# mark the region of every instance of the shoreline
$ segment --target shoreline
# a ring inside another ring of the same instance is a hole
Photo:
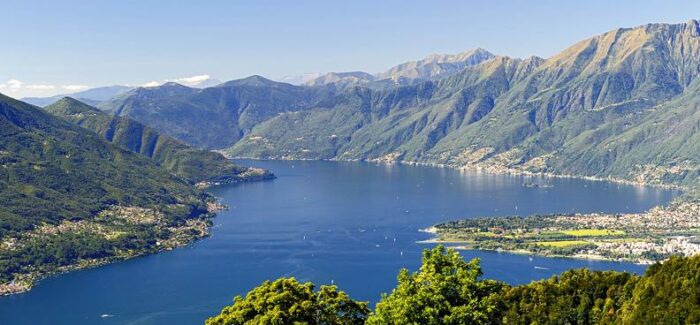
[[[208,226],[205,234],[193,237],[189,242],[180,245],[169,247],[163,247],[153,251],[145,251],[137,252],[132,255],[124,256],[112,256],[99,259],[81,260],[76,263],[61,267],[54,271],[46,272],[40,272],[24,274],[19,275],[18,278],[8,283],[0,284],[0,297],[9,296],[28,292],[42,281],[50,278],[71,272],[99,267],[114,263],[126,261],[131,259],[160,253],[173,250],[179,248],[186,247],[210,235],[209,230],[212,226]],[[188,227],[183,227],[180,229],[191,229]]]
[[[17,274],[15,279],[7,283],[0,284],[0,297],[9,296],[24,293],[29,291],[43,280],[71,272],[76,271],[94,268],[114,263],[126,261],[131,259],[160,253],[189,246],[200,240],[209,237],[212,225],[211,220],[215,217],[218,211],[226,210],[228,207],[217,200],[212,202],[207,203],[208,212],[215,215],[202,219],[196,219],[190,224],[187,223],[175,229],[184,232],[192,230],[198,230],[197,234],[191,234],[191,237],[182,242],[175,241],[169,245],[160,245],[159,243],[157,248],[131,252],[131,254],[118,256],[112,256],[96,259],[79,260],[72,264],[59,267],[57,269],[46,272],[38,271],[27,273]]]
[[[672,256],[692,256],[700,254],[700,203],[696,200],[686,200],[681,198],[673,201],[665,206],[657,206],[640,213],[593,213],[583,214],[573,213],[544,215],[479,217],[447,221],[418,231],[432,234],[431,238],[417,242],[423,244],[446,244],[460,249],[509,252],[523,251],[533,255],[552,257],[561,257],[631,263],[645,265],[664,261]]]
[[[190,245],[209,236],[211,225],[207,225],[203,232],[193,236],[188,242],[172,246],[160,247],[155,250],[137,252],[132,255],[124,256],[112,256],[99,259],[87,260],[82,260],[70,265],[64,266],[54,271],[45,273],[39,272],[19,275],[18,278],[8,283],[0,284],[0,297],[27,292],[43,280],[51,277],[74,271],[92,268],[140,257],[159,253]],[[420,166],[480,172],[496,175],[505,175],[562,178],[577,179],[603,182],[618,183],[635,186],[645,186],[658,188],[684,190],[684,186],[636,182],[622,179],[571,175],[564,175],[548,173],[536,173],[509,169],[501,171],[496,171],[492,169],[476,167],[472,168],[451,166],[446,164],[405,161],[386,162],[369,160],[327,159],[265,159],[246,157],[228,158],[231,159],[243,159],[263,161],[267,160],[274,161],[325,161],[348,162],[363,162],[381,165],[401,164],[411,166]],[[513,254],[521,254],[557,258],[569,258],[631,263],[641,265],[647,265],[652,263],[629,260],[609,258],[597,255],[582,254],[572,255],[540,254],[525,250],[483,249],[472,248],[457,245],[451,248],[466,250],[502,252]],[[417,231],[434,235],[434,238],[418,241],[419,244],[459,244],[465,242],[453,241],[444,241],[439,239],[437,228],[432,226]],[[272,180],[276,178],[273,173],[264,173],[261,178],[254,178],[230,183],[239,183]],[[225,209],[225,205],[217,203],[210,206],[212,213]],[[229,183],[215,184],[209,183],[199,188],[207,188],[211,186],[221,185]],[[190,227],[184,226],[180,229],[186,229]],[[214,216],[206,220],[211,220]]]
[[[601,255],[587,254],[564,255],[560,254],[542,254],[522,249],[515,249],[513,250],[497,248],[499,249],[486,249],[474,248],[462,245],[456,245],[465,242],[453,241],[444,241],[440,240],[436,237],[428,240],[417,241],[418,244],[442,244],[449,248],[466,251],[481,251],[512,254],[515,255],[527,255],[548,258],[564,258],[582,260],[612,262],[623,263],[628,263],[638,265],[652,265],[658,262],[626,259],[617,259],[606,257]]]
[[[531,177],[540,177],[562,179],[573,179],[597,182],[604,182],[639,187],[646,187],[681,191],[681,195],[691,190],[690,187],[672,184],[632,181],[620,178],[577,175],[558,174],[546,172],[533,172],[509,168],[497,170],[493,168],[476,166],[466,167],[458,167],[445,164],[400,160],[390,161],[359,159],[288,159],[284,158],[276,159],[265,159],[250,157],[228,157],[232,159],[242,159],[264,161],[323,161],[346,162],[363,162],[378,165],[388,165],[399,164],[411,166],[420,166],[438,168],[446,168],[461,171],[481,172],[493,175],[505,175]],[[459,244],[465,242],[439,240],[438,229],[434,226],[417,230],[421,232],[430,234],[434,237],[416,242],[420,244],[441,244],[458,245],[451,248],[465,250],[504,252],[514,254],[521,254],[555,258],[568,258],[612,262],[629,263],[639,265],[652,265],[654,261],[642,259],[633,259],[615,258],[592,254],[576,254],[572,255],[552,254],[544,254],[522,249],[513,250],[501,249],[483,249],[467,247]],[[643,212],[647,213],[658,206]]]
[[[457,241],[441,240],[438,235],[438,229],[434,226],[417,230],[423,233],[432,234],[434,237],[424,240],[416,241],[417,244],[441,244],[457,250],[483,251],[505,253],[519,255],[529,255],[550,258],[570,258],[574,259],[613,262],[630,263],[638,265],[650,265],[654,262],[650,262],[637,260],[615,259],[599,255],[587,254],[561,255],[563,254],[541,254],[523,249],[516,249],[512,250],[497,248],[499,249],[485,249],[473,248],[458,244],[466,244],[462,241]]]
[[[447,168],[455,170],[477,172],[486,173],[494,175],[526,176],[529,177],[541,177],[561,179],[574,179],[599,182],[604,182],[636,186],[681,190],[687,190],[687,186],[675,185],[677,184],[657,183],[631,181],[626,179],[613,177],[602,177],[567,174],[560,174],[548,172],[534,172],[509,168],[501,170],[494,170],[493,168],[476,166],[470,167],[461,167],[451,166],[447,164],[419,162],[413,161],[405,161],[401,160],[394,163],[403,164],[411,166],[423,166],[441,168]],[[379,164],[393,164],[389,162],[385,163],[380,161],[366,161]]]
[[[407,160],[385,161],[374,159],[340,159],[336,158],[324,159],[288,158],[267,158],[236,156],[225,156],[229,159],[234,160],[273,161],[298,161],[302,162],[309,161],[352,162],[362,162],[380,165],[388,165],[399,164],[404,165],[452,169],[453,170],[485,173],[493,175],[501,175],[539,177],[562,179],[574,179],[599,182],[605,182],[619,184],[675,190],[686,191],[690,189],[689,186],[666,183],[659,183],[632,181],[627,179],[615,177],[603,177],[568,174],[560,174],[549,172],[534,172],[508,168],[501,170],[495,170],[489,167],[474,166],[468,167],[460,167],[447,164],[413,161]]]

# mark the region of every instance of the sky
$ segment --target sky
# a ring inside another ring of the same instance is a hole
[[[0,20],[0,92],[17,98],[69,93],[92,87],[120,84],[136,86],[175,80],[185,83],[210,76],[223,81],[257,74],[273,79],[317,72],[360,70],[375,73],[405,61],[419,59],[433,53],[457,53],[480,46],[496,54],[514,57],[540,56],[549,57],[578,41],[620,27],[631,27],[653,22],[678,23],[700,18],[700,1],[579,0],[471,1],[354,0],[350,1],[296,0],[217,1],[145,0],[98,1],[90,0],[0,0],[2,16]]]

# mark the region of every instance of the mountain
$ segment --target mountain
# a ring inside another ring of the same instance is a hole
[[[153,129],[128,118],[110,115],[70,97],[66,97],[44,108],[48,112],[54,115],[65,119],[89,130],[96,132],[110,142],[115,144],[122,148],[138,153],[155,161],[161,166],[184,178],[188,179],[196,183],[232,183],[252,180],[273,178],[272,174],[266,171],[236,165],[219,153],[193,148],[168,136],[162,135]]]
[[[295,75],[290,75],[275,79],[277,81],[294,85],[302,85],[310,81],[323,75],[322,73],[305,73],[307,74]]]
[[[200,90],[188,88],[176,94],[163,89],[137,89],[100,104],[99,108],[118,115],[130,117],[163,133],[195,146],[209,148],[229,148],[225,151],[233,157],[399,161],[448,165],[457,168],[478,168],[499,172],[544,173],[614,178],[645,183],[696,184],[700,170],[696,129],[699,85],[697,80],[700,64],[698,21],[693,20],[684,24],[650,24],[633,28],[621,28],[582,41],[547,59],[535,57],[520,59],[493,55],[480,49],[453,56],[435,55],[420,61],[400,65],[376,76],[360,73],[327,75],[311,86],[298,86],[275,82],[256,76]],[[342,84],[343,78],[352,78],[353,82]],[[391,82],[382,85],[379,76]]]
[[[380,80],[385,79],[389,79],[399,84],[409,84],[417,80],[434,80],[457,73],[467,67],[475,65],[495,57],[495,55],[481,48],[471,50],[454,55],[446,54],[433,54],[421,60],[408,62],[393,67],[386,71],[376,75],[376,79]]]
[[[20,99],[25,102],[36,106],[43,107],[50,105],[60,100],[65,97],[71,97],[90,105],[95,105],[135,88],[130,86],[114,85],[116,86],[99,87],[69,94],[63,94],[47,97],[28,97]],[[188,87],[201,89],[216,86],[222,83],[220,80],[212,78],[207,75],[203,75],[186,78],[182,78],[170,83],[177,83]]]
[[[111,98],[132,88],[127,86],[120,86],[116,86],[98,87],[70,94],[71,97],[76,98],[83,102],[93,105]],[[31,97],[23,98],[22,101],[36,106],[43,107],[54,103],[67,96],[66,94],[47,97]]]
[[[342,88],[346,88],[349,86],[360,86],[358,85],[366,86],[376,80],[375,76],[365,72],[356,71],[352,72],[341,72],[337,73],[335,72],[328,73],[307,81],[304,85],[311,86],[338,85]]]
[[[227,151],[232,156],[264,158],[327,159],[406,161],[499,171],[534,172],[616,178],[647,183],[697,183],[700,170],[700,136],[698,132],[700,100],[700,29],[696,20],[683,24],[650,24],[633,28],[621,28],[580,42],[548,59],[495,57],[441,79],[386,89],[353,87],[300,112],[280,114],[257,125]]]
[[[0,198],[0,294],[27,290],[36,279],[53,272],[98,264],[181,245],[206,234],[208,195],[195,190],[187,181],[161,168],[151,160],[111,144],[95,133],[49,114],[34,106],[0,95]]]
[[[128,117],[191,145],[204,148],[226,148],[240,139],[256,125],[279,114],[299,111],[314,106],[332,93],[329,89],[317,87],[303,87],[272,81],[259,76],[253,76],[243,79],[230,81],[217,86],[203,89],[195,89],[172,83],[150,88],[137,88],[99,104],[98,108],[111,114]]]
[[[385,71],[374,75],[364,72],[343,72],[339,73],[333,72],[319,76],[304,83],[309,86],[318,86],[331,85],[338,89],[346,89],[356,86],[360,86],[380,89],[403,85],[410,85],[418,82],[443,78],[457,73],[467,67],[475,65],[495,57],[492,53],[480,48],[457,54],[434,54],[420,60],[402,63]]]

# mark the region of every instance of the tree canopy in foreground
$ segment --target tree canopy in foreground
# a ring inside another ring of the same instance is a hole
[[[368,303],[355,301],[334,286],[323,286],[316,292],[312,283],[300,283],[293,278],[282,278],[272,282],[268,281],[248,293],[245,298],[235,297],[233,305],[224,308],[220,314],[207,320],[206,325],[253,324],[388,324],[514,324],[700,324],[700,256],[689,258],[674,257],[664,263],[651,266],[643,276],[613,271],[570,270],[550,278],[519,286],[510,286],[502,282],[481,278],[482,272],[478,258],[467,262],[454,250],[438,246],[424,251],[422,265],[418,271],[411,273],[403,268],[399,273],[397,287],[389,294],[384,294],[373,312],[368,307]]]

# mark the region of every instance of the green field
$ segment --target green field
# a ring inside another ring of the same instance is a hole
[[[573,230],[566,230],[561,232],[567,235],[578,237],[591,237],[610,236],[623,235],[626,233],[621,230],[616,230],[594,229],[577,229]]]
[[[535,242],[535,245],[542,246],[554,247],[559,248],[575,246],[584,245],[589,244],[589,242],[580,240],[571,240],[567,241],[543,241]]]

